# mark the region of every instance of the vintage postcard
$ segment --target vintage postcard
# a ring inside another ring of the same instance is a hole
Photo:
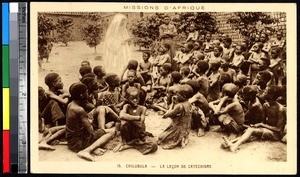
[[[297,167],[296,159],[297,155],[296,74],[297,61],[296,48],[296,4],[288,3],[115,3],[91,3],[31,2],[30,7],[30,164],[30,173],[59,173],[76,174],[80,173],[107,174],[295,174]]]

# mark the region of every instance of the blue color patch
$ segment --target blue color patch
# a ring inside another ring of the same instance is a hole
[[[8,45],[9,43],[9,3],[2,3],[2,45]]]

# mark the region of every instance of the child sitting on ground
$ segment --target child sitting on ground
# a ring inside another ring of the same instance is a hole
[[[206,99],[199,91],[202,86],[203,85],[200,85],[198,81],[194,80],[191,80],[186,83],[189,85],[193,88],[193,94],[192,98],[189,99],[189,101],[192,105],[192,116],[191,129],[193,130],[197,130],[197,136],[199,137],[204,136],[204,132],[208,130],[209,129],[208,120],[207,118],[210,111],[209,105]]]
[[[214,113],[214,115],[218,117],[218,121],[223,129],[228,133],[230,138],[243,132],[243,125],[245,120],[243,108],[239,102],[235,97],[236,93],[238,92],[238,88],[233,84],[232,83],[228,83],[224,85],[222,89],[222,93],[223,97],[221,99],[214,102],[210,102],[209,104]],[[217,104],[216,106],[214,105]]]
[[[116,114],[119,114],[120,112],[120,108],[123,106],[124,102],[121,97],[120,89],[119,88],[120,84],[120,80],[118,76],[116,74],[108,73],[104,78],[105,81],[108,86],[108,90],[105,91],[101,93],[99,93],[97,106],[98,105],[101,105],[110,107]]]
[[[192,107],[188,99],[192,96],[193,90],[190,85],[179,85],[178,91],[173,97],[174,101],[176,104],[173,109],[166,112],[163,116],[163,118],[171,117],[172,121],[171,123],[166,130],[159,135],[158,140],[158,145],[159,145],[164,149],[172,149],[176,147],[176,146],[180,146],[182,148],[186,146],[188,142],[188,138],[190,131],[191,126],[190,128],[191,121],[192,111],[191,112]]]
[[[227,74],[229,75],[229,81],[230,83],[234,83],[236,79],[236,73],[234,69],[229,68],[229,65],[227,61],[226,63],[226,61],[222,59],[221,62],[221,66],[219,70],[219,72],[222,78],[222,75]]]
[[[245,124],[247,125],[259,123],[263,121],[264,117],[263,107],[259,100],[256,96],[258,92],[257,87],[253,85],[248,85],[250,86],[246,86],[242,89],[242,93],[243,99],[247,106],[247,110],[245,113]]]
[[[98,87],[99,92],[102,92],[106,90],[107,88],[106,81],[105,83],[104,77],[106,74],[106,73],[103,67],[101,66],[95,66],[93,70],[93,72],[96,76],[96,79]]]
[[[91,161],[95,161],[91,154],[92,153],[96,155],[102,155],[105,151],[99,147],[104,145],[111,139],[112,139],[115,133],[115,128],[109,129],[99,129],[95,130],[89,119],[89,115],[93,117],[94,113],[88,115],[82,106],[81,106],[87,97],[87,92],[88,92],[87,88],[84,84],[80,83],[74,83],[70,88],[71,98],[72,96],[73,100],[68,106],[66,115],[67,119],[66,124],[66,138],[68,142],[68,148],[76,152],[78,156],[85,159]]]
[[[271,55],[270,64],[268,68],[273,74],[275,80],[275,84],[277,85],[281,85],[282,84],[281,81],[284,75],[283,68],[283,61],[281,57],[280,58],[281,50],[279,47],[278,47],[271,48],[271,52],[270,50]]]
[[[198,61],[195,71],[195,75],[194,79],[196,79],[202,87],[199,90],[200,93],[206,98],[207,98],[209,91],[210,82],[208,77],[207,77],[206,73],[209,68],[209,65],[207,61],[201,60],[202,61]]]
[[[128,104],[125,104],[120,114],[121,124],[120,135],[121,133],[122,142],[114,148],[114,152],[120,151],[131,148],[137,149],[139,151],[144,155],[155,152],[158,148],[154,138],[150,137],[150,133],[146,132],[145,121],[145,115],[147,108],[138,104],[139,102],[139,95],[140,91],[135,87],[131,87],[126,90],[126,97]]]
[[[210,63],[210,66],[209,71],[212,72],[208,75],[209,83],[209,89],[207,98],[208,102],[214,101],[218,99],[219,99],[220,95],[220,73],[218,72],[221,65],[220,61],[214,60],[213,59]]]
[[[42,117],[45,118],[45,122],[46,124],[50,124],[50,127],[56,125],[65,125],[65,117],[66,107],[69,102],[69,97],[70,97],[69,93],[65,90],[63,88],[63,83],[60,76],[56,73],[48,73],[45,78],[45,82],[49,89],[45,92],[48,98],[52,99],[51,100],[47,106],[42,110]]]
[[[242,45],[237,45],[235,50],[234,51],[233,58],[229,65],[231,67],[235,67],[240,68],[243,63],[245,59],[242,53],[245,51],[244,46]]]
[[[193,49],[194,47],[192,43],[187,43],[182,47],[184,47],[184,51],[182,55],[177,62],[178,67],[180,68],[184,66],[189,66],[192,62]]]
[[[188,66],[184,66],[180,68],[180,73],[182,76],[182,81],[181,79],[180,84],[185,84],[190,80],[189,76],[190,72],[190,68]]]
[[[223,138],[225,142],[225,143],[230,150],[230,151],[235,152],[241,144],[246,143],[252,136],[257,137],[262,140],[267,140],[276,141],[281,140],[281,139],[284,135],[284,130],[286,123],[286,108],[276,101],[278,97],[279,97],[281,92],[279,86],[273,85],[267,89],[267,94],[266,92],[267,98],[267,102],[263,105],[263,109],[265,113],[265,118],[263,122],[257,123],[248,128],[243,135],[239,138],[235,140],[231,141],[224,137]]]

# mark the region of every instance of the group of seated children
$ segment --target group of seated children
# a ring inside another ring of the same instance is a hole
[[[209,41],[193,40],[181,45],[181,49],[173,59],[169,56],[170,45],[164,42],[155,55],[146,50],[142,54],[142,61],[130,60],[123,73],[120,77],[112,73],[105,73],[104,67],[100,66],[91,67],[88,61],[82,62],[79,71],[81,77],[79,81],[71,85],[68,92],[64,90],[61,78],[57,73],[49,73],[45,78],[45,82],[48,87],[46,91],[39,86],[39,129],[44,135],[40,142],[40,148],[49,149],[54,149],[53,144],[57,143],[58,136],[64,138],[70,150],[77,152],[79,157],[93,161],[92,154],[101,155],[106,151],[100,148],[117,135],[121,136],[122,142],[113,149],[116,152],[130,148],[135,148],[143,154],[154,153],[160,145],[164,150],[179,147],[184,148],[188,143],[190,130],[195,130],[200,137],[210,130],[212,125],[220,125],[218,132],[224,132],[222,148],[236,151],[239,146],[253,137],[260,139],[279,140],[286,142],[286,80],[282,56],[283,48],[277,45],[264,50],[264,40],[258,41],[249,47],[246,40],[233,46],[231,37],[224,36],[219,40]],[[149,109],[152,109],[164,118],[172,118],[171,124],[155,139],[152,134],[146,131],[145,122]],[[208,39],[212,36],[208,34]]]

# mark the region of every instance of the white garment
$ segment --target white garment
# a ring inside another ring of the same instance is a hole
[[[114,73],[118,75],[120,77],[122,73],[122,72],[127,65],[132,56],[132,51],[128,43],[130,36],[127,29],[126,28],[127,23],[127,19],[125,15],[121,14],[116,14],[114,17],[107,30],[106,33],[104,41],[103,62],[104,68],[105,66],[106,73]]]

